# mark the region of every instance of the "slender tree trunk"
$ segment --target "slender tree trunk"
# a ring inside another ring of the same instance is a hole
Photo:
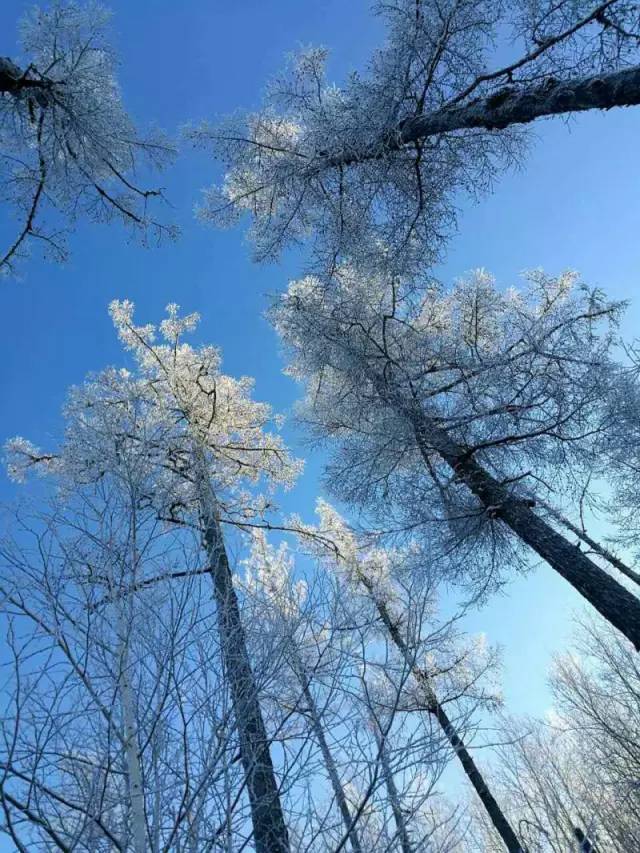
[[[310,687],[310,680],[303,662],[292,644],[293,663],[297,677],[301,686],[311,721],[312,730],[315,738],[320,748],[336,801],[340,811],[347,836],[354,853],[364,853],[342,785],[333,756],[326,739],[320,714]]]
[[[472,454],[453,440],[446,432],[420,411],[409,411],[403,406],[403,413],[411,418],[418,446],[425,459],[434,449],[493,516],[500,519],[523,541],[545,560],[609,621],[631,641],[636,649],[640,651],[640,600],[597,565],[532,510],[532,503],[512,496],[507,487],[498,481],[475,460]]]
[[[379,731],[377,721],[372,717],[373,730],[380,757],[383,776],[396,826],[396,834],[400,842],[402,853],[415,853],[410,837],[404,813],[401,806],[399,794],[391,767],[385,742]]]
[[[640,586],[640,574],[626,564],[598,542],[590,537],[588,533],[575,525],[559,511],[549,504],[545,502],[540,502],[554,519],[590,547],[596,553],[608,562],[636,584]]]
[[[476,128],[499,130],[512,125],[530,123],[538,118],[597,109],[640,105],[640,65],[624,69],[565,80],[548,77],[541,82],[526,86],[507,86],[487,96],[405,119],[385,137],[359,152],[325,155],[326,166],[343,166],[378,158],[385,153],[397,151],[408,145],[444,133]]]
[[[198,458],[198,466],[200,509],[203,528],[202,534],[214,587],[221,646],[224,665],[229,684],[240,745],[240,751],[250,804],[256,853],[289,853],[289,841],[277,784],[269,749],[269,743],[258,699],[255,679],[250,665],[238,602],[218,517],[216,500],[204,467],[202,458]]]
[[[135,702],[129,678],[129,664],[127,628],[120,609],[118,617],[120,638],[119,663],[120,669],[120,694],[124,731],[125,754],[131,814],[133,846],[135,853],[147,853],[144,791],[140,761],[135,710]]]
[[[377,608],[382,621],[387,629],[391,639],[415,678],[422,687],[427,701],[427,709],[439,723],[482,803],[493,825],[510,853],[526,853],[511,825],[498,804],[460,736],[438,700],[428,675],[424,670],[417,666],[407,644],[400,633],[397,622],[384,602],[376,596],[372,583],[361,573],[358,578],[368,591]]]

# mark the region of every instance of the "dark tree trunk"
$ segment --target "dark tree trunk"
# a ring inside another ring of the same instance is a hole
[[[500,519],[524,542],[546,561],[613,625],[631,641],[636,649],[640,651],[640,600],[597,565],[533,511],[531,502],[513,496],[506,487],[475,461],[472,454],[453,440],[448,433],[422,413],[413,411],[409,413],[414,429],[418,446],[424,457],[434,450],[478,498],[493,517]]]
[[[366,577],[360,574],[360,580],[367,589],[375,602],[380,616],[394,644],[400,652],[411,672],[424,689],[427,709],[439,723],[483,805],[494,827],[499,834],[509,853],[525,853],[525,849],[520,843],[515,832],[491,792],[481,773],[436,696],[428,674],[417,665],[406,642],[400,633],[397,623],[384,603],[376,597],[372,586]]]
[[[584,530],[575,525],[559,511],[545,502],[543,505],[554,519],[586,544],[596,553],[608,562],[636,584],[640,587],[640,574],[633,569],[621,560],[614,554],[594,539]]]
[[[46,78],[34,78],[17,66],[7,57],[0,57],[0,94],[6,93],[16,97],[25,92],[30,91],[40,106],[45,107],[48,103],[47,92],[51,92],[55,84]]]
[[[240,751],[251,810],[254,840],[256,853],[290,853],[289,841],[277,784],[269,749],[269,743],[258,699],[256,686],[247,651],[245,634],[233,581],[215,504],[215,499],[208,481],[201,476],[201,512],[203,527],[203,537],[214,587],[219,631],[224,665],[229,684],[240,747]]]
[[[565,80],[549,77],[541,82],[526,86],[518,85],[507,86],[487,96],[405,119],[385,137],[361,152],[330,155],[326,154],[326,165],[331,166],[343,166],[378,158],[386,152],[391,152],[440,134],[468,129],[501,130],[512,125],[529,123],[539,118],[597,109],[640,105],[640,65],[621,70]]]

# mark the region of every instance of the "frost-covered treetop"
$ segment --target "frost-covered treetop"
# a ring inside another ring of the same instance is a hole
[[[291,486],[301,468],[301,463],[290,456],[278,435],[266,430],[273,417],[269,404],[254,401],[251,397],[254,382],[250,377],[233,378],[220,372],[221,355],[217,348],[207,345],[196,348],[182,342],[183,335],[194,330],[199,319],[197,313],[179,317],[177,304],[167,306],[168,316],[156,330],[152,325],[136,326],[133,322],[133,304],[128,301],[113,301],[109,309],[121,341],[133,353],[141,373],[147,379],[160,406],[184,421],[189,436],[200,444],[211,456],[214,467],[223,469],[229,481],[238,478],[255,482],[262,478],[286,486]]]
[[[119,220],[144,239],[175,235],[175,230],[156,220],[151,210],[161,191],[140,186],[137,174],[143,164],[159,168],[175,155],[174,147],[160,131],[141,136],[124,107],[115,74],[117,61],[108,39],[109,12],[97,3],[54,0],[46,10],[35,6],[24,17],[20,26],[23,59],[0,58],[0,199],[14,206],[19,222],[14,241],[0,253],[0,273],[9,273],[32,243],[57,259],[66,257],[64,236],[69,223],[83,214],[96,221]],[[48,210],[52,221],[47,225],[42,221]]]
[[[487,516],[438,454],[417,446],[416,430],[426,417],[501,479],[526,496],[562,485],[566,498],[580,487],[582,475],[597,470],[600,444],[614,414],[607,402],[619,368],[614,360],[618,320],[623,308],[584,286],[573,272],[553,278],[538,270],[526,274],[523,289],[501,290],[485,271],[475,271],[446,292],[435,286],[417,292],[403,288],[398,281],[376,274],[367,276],[349,267],[339,270],[330,287],[314,276],[293,283],[273,308],[273,319],[285,345],[289,373],[304,384],[306,393],[299,412],[319,440],[329,442],[332,451],[327,482],[335,496],[376,509],[386,530],[423,528],[432,542],[447,525],[455,525],[457,541],[475,542],[469,528]],[[463,561],[468,573],[483,552],[477,543]]]
[[[406,581],[411,573],[410,565],[417,555],[412,548],[382,548],[365,544],[332,505],[321,498],[315,503],[319,526],[302,526],[301,547],[318,558],[329,570],[336,573],[353,593],[363,595],[384,611],[401,635],[417,669],[426,674],[433,683],[426,689],[428,697],[432,699],[434,686],[443,702],[466,695],[469,700],[495,707],[500,702],[498,686],[486,675],[494,670],[497,662],[496,652],[488,646],[484,635],[462,638],[455,629],[455,620],[448,622],[438,617],[436,589],[429,578],[428,567],[421,565],[422,583],[416,585]],[[394,708],[392,698],[396,691],[385,668],[383,678],[377,678],[373,669],[370,700]],[[402,688],[403,704],[409,707],[425,707],[425,683],[414,673]]]
[[[630,72],[624,97],[620,80],[605,82],[600,77],[638,61],[640,11],[637,3],[560,0],[530,0],[526,3],[488,0],[394,0],[374,4],[386,25],[386,42],[372,57],[365,72],[351,74],[342,86],[333,85],[326,77],[327,50],[310,48],[294,58],[288,70],[270,85],[261,111],[232,116],[218,125],[203,124],[188,131],[194,143],[210,149],[226,170],[223,184],[206,191],[199,216],[222,226],[248,215],[257,259],[274,259],[285,246],[310,241],[323,273],[348,258],[371,263],[385,253],[402,272],[427,267],[438,257],[456,219],[451,194],[461,190],[475,194],[488,186],[494,176],[521,155],[524,136],[517,128],[542,115],[639,102],[640,76]]]
[[[6,447],[9,469],[14,479],[22,479],[26,471],[32,467],[74,482],[96,483],[106,472],[125,482],[146,482],[147,498],[175,519],[197,502],[196,473],[202,463],[225,510],[247,517],[264,510],[265,500],[242,490],[247,484],[291,485],[302,465],[290,456],[279,436],[267,429],[272,418],[270,406],[251,400],[252,381],[245,377],[237,380],[220,372],[220,352],[213,346],[192,347],[181,341],[184,334],[196,328],[197,314],[180,317],[177,305],[169,305],[167,317],[158,328],[133,324],[133,303],[114,301],[109,308],[120,338],[136,359],[137,371],[108,369],[72,391],[64,413],[67,425],[63,444],[55,454],[45,454],[20,437],[9,441]]]
[[[256,529],[253,533],[249,556],[242,561],[245,568],[243,583],[244,588],[252,598],[263,601],[282,618],[288,619],[295,618],[298,614],[307,597],[307,586],[304,580],[294,578],[294,560],[286,543],[281,543],[277,548],[269,542],[264,531]]]
[[[389,550],[370,546],[365,547],[359,542],[355,533],[333,506],[320,497],[316,502],[316,512],[319,522],[318,527],[304,524],[298,519],[293,519],[291,526],[299,531],[299,542],[301,548],[318,559],[344,580],[349,588],[355,592],[365,592],[392,609],[395,593],[392,572],[392,564],[394,557],[400,562],[400,555]]]

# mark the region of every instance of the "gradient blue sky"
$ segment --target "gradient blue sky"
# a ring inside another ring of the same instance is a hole
[[[162,179],[184,233],[180,242],[149,251],[126,243],[118,228],[82,225],[70,239],[71,259],[64,267],[33,259],[21,281],[1,281],[3,329],[0,339],[0,440],[20,433],[45,446],[60,432],[60,408],[68,386],[109,363],[125,363],[105,309],[114,297],[134,299],[142,322],[157,320],[170,300],[203,314],[198,339],[222,346],[226,371],[256,376],[256,396],[287,412],[296,398],[296,386],[282,374],[275,336],[262,316],[269,292],[282,288],[296,272],[295,258],[269,268],[252,265],[242,228],[220,233],[197,223],[191,213],[200,191],[218,174],[206,156],[185,151],[177,165]],[[612,297],[632,300],[625,329],[636,335],[640,317],[638,291],[640,267],[640,108],[541,123],[523,170],[504,175],[489,198],[462,207],[458,237],[452,242],[446,264],[437,272],[447,281],[477,265],[491,270],[505,286],[517,283],[518,271],[539,265],[554,273],[570,267],[579,270],[588,283],[603,287]],[[285,54],[301,45],[322,44],[332,48],[330,73],[338,82],[349,68],[360,67],[381,36],[380,23],[371,16],[369,0],[144,0],[112,0],[116,40],[122,61],[120,79],[127,106],[140,123],[155,122],[171,133],[184,123],[258,105],[267,79],[281,68]],[[508,711],[542,713],[550,705],[545,676],[551,653],[566,644],[568,620],[578,603],[576,594],[545,565],[517,581],[468,622],[504,647],[504,688]],[[30,3],[3,0],[0,11],[0,55],[16,55],[15,23]],[[319,463],[309,461],[303,480],[286,501],[286,508],[310,514],[318,488]],[[10,499],[16,490],[0,475],[0,500]],[[7,236],[6,222],[0,218],[0,235]]]

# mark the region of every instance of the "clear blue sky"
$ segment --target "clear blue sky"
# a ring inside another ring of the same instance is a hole
[[[71,239],[71,261],[64,267],[33,260],[21,282],[0,282],[3,328],[0,340],[1,440],[20,433],[45,446],[60,432],[60,409],[67,387],[108,363],[124,363],[105,308],[114,297],[134,299],[142,322],[159,320],[167,301],[175,301],[203,315],[199,339],[222,346],[226,371],[256,376],[256,397],[270,401],[279,412],[289,410],[296,396],[296,387],[282,374],[275,336],[262,316],[267,294],[282,287],[297,272],[294,260],[270,268],[252,265],[241,228],[221,233],[194,222],[191,210],[200,190],[217,174],[206,156],[186,152],[163,180],[184,233],[179,243],[148,251],[125,242],[117,228],[81,225]],[[554,273],[569,267],[580,270],[587,282],[604,287],[612,297],[633,299],[627,326],[630,335],[638,332],[640,260],[640,109],[585,115],[571,122],[553,121],[537,125],[537,139],[522,171],[501,178],[493,195],[462,210],[459,232],[440,275],[448,280],[477,265],[490,269],[504,285],[514,284],[520,270],[539,265]],[[332,49],[331,74],[339,81],[347,69],[360,66],[380,37],[380,24],[370,16],[368,0],[153,0],[112,0],[113,24],[122,61],[120,79],[127,106],[139,123],[155,122],[171,133],[183,123],[258,105],[266,80],[281,68],[285,54],[301,44],[324,44]],[[505,647],[504,685],[508,711],[542,713],[549,704],[545,673],[550,653],[565,645],[568,617],[579,602],[568,586],[546,566],[515,583],[468,623]],[[0,12],[0,55],[15,55],[15,23],[29,3],[3,0]],[[304,479],[286,502],[287,509],[310,514],[317,493],[319,464],[309,462]],[[0,499],[9,499],[15,490],[1,475]]]

